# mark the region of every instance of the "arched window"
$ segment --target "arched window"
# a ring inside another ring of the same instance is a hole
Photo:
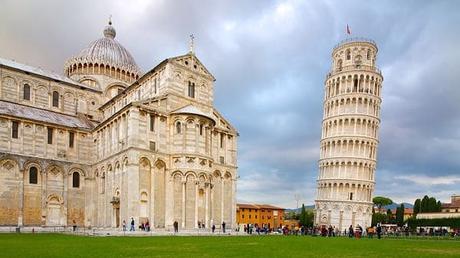
[[[179,134],[181,133],[181,123],[180,122],[176,122],[176,133]]]
[[[28,84],[24,84],[23,93],[23,99],[26,100],[30,100],[30,85]]]
[[[80,186],[80,174],[78,172],[74,172],[72,176],[72,184],[73,188],[79,188]]]
[[[337,62],[337,67],[338,71],[341,71],[342,67],[342,59],[339,59]]]
[[[52,106],[55,107],[59,107],[59,93],[57,91],[53,91],[52,96]]]
[[[35,167],[30,167],[29,172],[29,184],[38,184],[38,169]]]
[[[188,83],[188,96],[192,98],[195,98],[195,83],[190,81]]]
[[[349,49],[347,49],[346,52],[346,60],[350,60],[351,58],[351,53]]]
[[[367,60],[370,60],[371,56],[371,51],[369,48],[367,51]]]

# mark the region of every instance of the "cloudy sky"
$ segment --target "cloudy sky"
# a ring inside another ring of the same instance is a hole
[[[238,201],[269,203],[289,207],[296,207],[295,195],[300,195],[300,203],[312,204],[314,200],[322,116],[323,82],[331,64],[330,54],[333,46],[346,37],[345,29],[348,23],[354,36],[371,38],[377,42],[379,49],[378,64],[383,71],[384,79],[376,194],[387,196],[398,202],[412,202],[426,193],[447,202],[453,193],[460,194],[460,81],[456,76],[460,74],[460,9],[457,1],[266,1],[231,0],[227,1],[173,1],[169,0],[147,1],[143,0],[125,1],[42,1],[0,0],[0,56],[55,71],[61,71],[65,60],[78,52],[92,41],[99,38],[110,14],[117,32],[116,39],[128,49],[145,72],[164,59],[186,53],[188,48],[188,35],[192,33],[196,36],[196,54],[217,79],[215,86],[215,105],[239,131],[239,166]]]

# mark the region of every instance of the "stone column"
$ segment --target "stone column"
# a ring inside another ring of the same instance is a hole
[[[23,168],[19,170],[19,205],[18,209],[19,209],[18,223],[18,227],[19,227],[23,226],[24,208],[24,185],[25,175],[24,177],[25,169]]]
[[[205,184],[205,219],[206,227],[210,228],[211,227],[209,219],[209,198],[209,186],[206,186]]]
[[[195,183],[195,206],[194,223],[194,227],[197,228],[198,220],[198,206],[199,190],[199,183],[197,180]]]
[[[165,200],[169,200],[165,202],[165,230],[166,228],[170,228],[173,226],[174,218],[174,205],[173,178],[171,177],[168,169],[165,169],[165,179],[166,183],[165,190]]]
[[[221,220],[223,220],[218,223],[221,224],[224,219],[224,190],[225,184],[224,179],[221,175],[221,190],[220,188],[221,194],[221,200],[219,200],[221,203]],[[227,221],[226,223],[228,223]]]
[[[186,180],[185,177],[181,183],[182,183],[182,220],[181,225],[182,223],[182,228],[185,228],[186,212]]]

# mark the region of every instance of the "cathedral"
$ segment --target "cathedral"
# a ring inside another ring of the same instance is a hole
[[[124,220],[128,225],[132,217],[137,225],[148,221],[152,229],[171,230],[176,221],[181,229],[194,229],[203,224],[207,229],[214,223],[218,229],[224,221],[228,228],[236,228],[236,206],[235,199],[237,172],[237,131],[213,106],[215,78],[194,54],[192,38],[190,51],[184,55],[168,58],[146,72],[142,72],[131,55],[116,39],[116,32],[110,21],[103,31],[103,37],[93,42],[79,53],[65,62],[63,75],[0,58],[0,226],[37,227],[62,227],[74,225],[89,228],[120,228]]]

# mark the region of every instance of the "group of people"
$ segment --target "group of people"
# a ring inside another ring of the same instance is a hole
[[[148,219],[146,223],[142,223],[139,227],[140,229],[145,230],[147,228],[148,228],[148,231],[150,231],[150,225],[148,221]],[[130,226],[130,230],[128,231],[135,231],[135,222],[133,217],[131,217]],[[122,227],[123,231],[126,231],[127,229],[126,221],[124,219],[122,222]],[[147,227],[146,226],[147,223]]]
[[[258,235],[263,234],[267,234],[271,231],[270,230],[268,226],[269,225],[264,224],[261,226],[260,226],[257,224],[245,224],[243,228],[245,233],[249,234],[253,234],[254,232],[258,234]]]

